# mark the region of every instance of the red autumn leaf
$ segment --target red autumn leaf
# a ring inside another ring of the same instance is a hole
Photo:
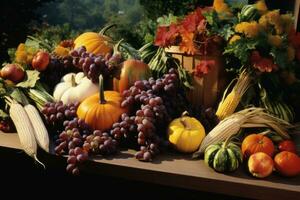
[[[215,61],[213,60],[201,60],[199,64],[195,67],[194,74],[195,76],[202,77],[204,75],[209,73],[215,64]]]
[[[158,27],[156,34],[155,43],[153,43],[157,46],[166,47],[173,44],[175,40],[179,33],[178,33],[179,31],[178,26],[175,24],[171,24],[170,27],[164,26],[162,26]]]
[[[181,24],[182,24],[182,27],[188,32],[195,32],[197,29],[197,27],[199,24],[204,18],[204,16],[202,14],[201,8],[197,8],[196,10],[185,17]]]
[[[257,69],[261,72],[270,72],[278,70],[278,65],[277,65],[272,61],[274,60],[270,58],[266,58],[262,57],[261,59],[256,61],[252,63],[253,67]]]
[[[180,46],[180,50],[187,53],[187,54],[194,55],[196,51],[196,49],[194,45],[194,33],[190,33],[183,31],[185,32],[181,32],[181,34],[182,40]]]
[[[167,40],[167,38],[168,34],[167,36],[168,28],[165,26],[159,26],[157,29],[156,33],[155,44],[156,46],[160,46],[162,47],[166,46]]]
[[[174,44],[176,39],[176,38],[179,34],[179,28],[176,24],[172,23],[169,28],[168,32],[167,33],[167,37],[166,35],[168,42],[167,40],[167,45],[176,45]]]

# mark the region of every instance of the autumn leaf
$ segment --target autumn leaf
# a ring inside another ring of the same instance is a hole
[[[160,46],[162,47],[166,46],[166,40],[168,28],[165,26],[161,26],[157,28],[156,36],[155,40],[155,44],[156,46]]]
[[[203,17],[202,12],[200,8],[197,8],[196,10],[185,17],[181,24],[184,29],[188,32],[194,32],[196,31],[198,26],[203,19],[204,21],[204,15]]]
[[[182,41],[180,45],[180,50],[187,53],[187,54],[194,55],[196,51],[196,47],[195,49],[193,38],[194,40],[194,33],[183,32],[181,33]]]
[[[201,60],[199,64],[197,65],[196,66],[194,71],[194,75],[199,77],[203,77],[205,75],[209,73],[215,64],[215,61],[213,60]]]

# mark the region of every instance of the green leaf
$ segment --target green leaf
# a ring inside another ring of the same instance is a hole
[[[158,25],[161,26],[169,26],[173,23],[176,23],[178,21],[178,17],[173,15],[173,14],[170,13],[168,16],[164,15],[163,17],[159,17],[157,20]]]
[[[221,37],[223,37],[227,42],[231,37],[232,36],[233,36],[235,32],[234,31],[231,25],[230,24],[226,24],[222,29],[220,29],[219,33]]]
[[[232,44],[228,45],[225,49],[224,54],[234,55],[236,57],[241,61],[242,65],[246,64],[248,61],[250,53],[252,50],[256,49],[256,47],[259,43],[259,41],[255,39],[245,39],[243,38],[237,41]]]
[[[1,119],[5,119],[9,117],[9,115],[1,109],[0,110],[0,117]]]
[[[25,46],[33,49],[38,50],[40,47],[39,42],[35,40],[28,38],[27,38],[25,42]]]
[[[40,73],[38,71],[34,70],[26,70],[26,73],[25,80],[21,82],[16,85],[17,87],[28,88],[33,88],[38,80],[40,79],[39,75]]]
[[[212,25],[216,24],[218,17],[217,13],[214,11],[210,11],[212,12],[207,12],[203,13],[203,15],[208,23],[209,25],[214,26]]]

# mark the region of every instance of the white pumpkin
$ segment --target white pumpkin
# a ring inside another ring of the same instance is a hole
[[[99,92],[99,85],[95,84],[85,76],[83,72],[80,72],[76,74],[74,73],[70,73],[63,76],[61,82],[57,84],[54,90],[53,96],[55,100],[60,101],[61,101],[65,104],[77,102],[81,102],[86,98],[98,92]]]

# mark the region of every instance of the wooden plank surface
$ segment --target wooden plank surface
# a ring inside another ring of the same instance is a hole
[[[140,162],[133,157],[134,150],[125,150],[115,156],[103,158],[104,157],[94,157],[92,161],[81,166],[81,170],[85,170],[91,173],[108,175],[130,179],[143,181],[160,184],[185,188],[231,195],[243,197],[263,199],[299,199],[300,191],[300,176],[289,178],[285,178],[275,174],[265,179],[256,179],[250,176],[242,166],[237,172],[226,174],[217,173],[213,170],[205,165],[203,160],[192,160],[189,155],[169,153],[157,156],[152,163]],[[12,148],[21,149],[17,134],[8,134],[0,133],[0,146]]]
[[[16,133],[4,133],[0,131],[0,146],[5,147],[17,149],[22,149],[21,146],[18,136]]]

